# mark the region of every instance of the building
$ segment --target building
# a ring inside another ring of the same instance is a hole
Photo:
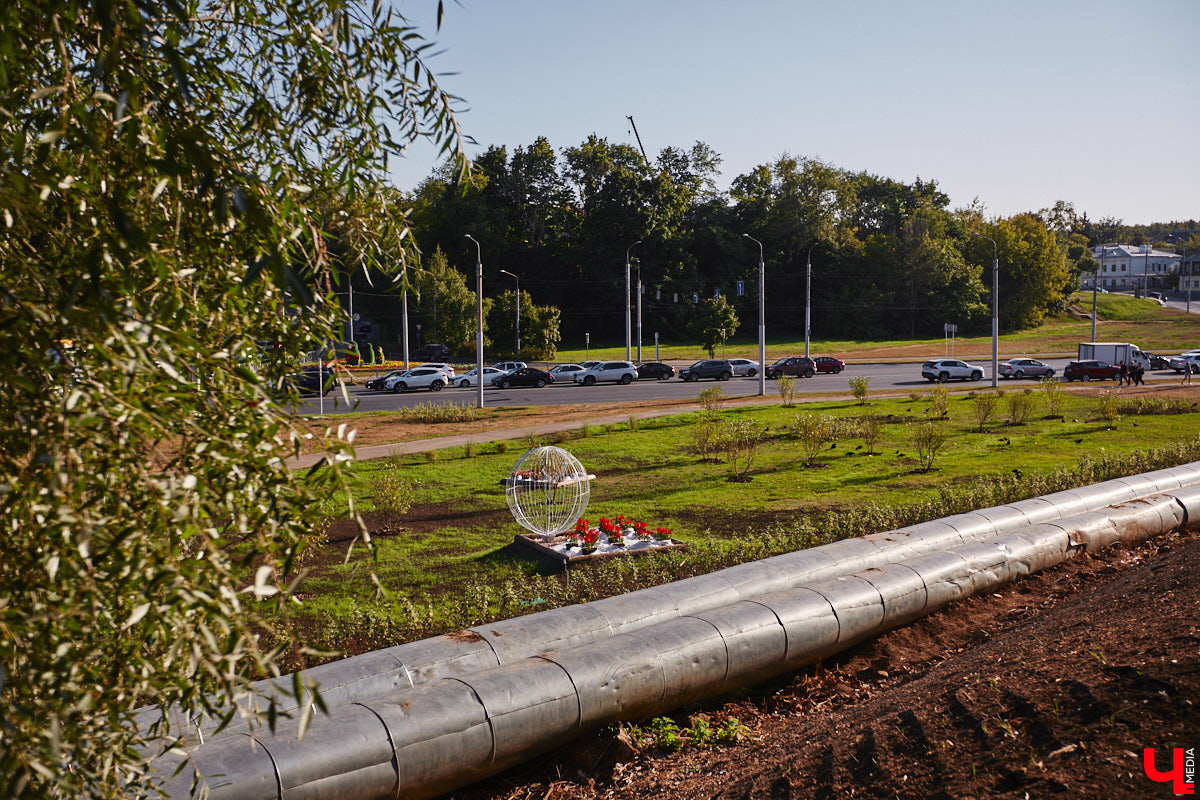
[[[1194,293],[1200,297],[1200,251],[1188,254],[1181,264],[1179,290],[1184,293]]]
[[[1178,272],[1181,256],[1171,252],[1155,249],[1150,245],[1139,245],[1116,244],[1100,246],[1094,249],[1093,254],[1101,266],[1098,276],[1100,286],[1111,291],[1132,290],[1139,293],[1150,290],[1167,288],[1167,276]]]

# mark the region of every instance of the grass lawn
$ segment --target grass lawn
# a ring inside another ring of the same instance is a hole
[[[1119,462],[1152,445],[1175,445],[1179,461],[1200,458],[1200,394],[1187,390],[1161,390],[1133,397],[1107,390],[1065,393],[1059,416],[1049,417],[1042,387],[1009,388],[979,432],[978,398],[991,390],[945,394],[946,418],[932,421],[947,439],[929,472],[921,470],[912,432],[938,415],[936,391],[899,399],[875,399],[863,407],[847,400],[717,410],[719,420],[750,423],[763,437],[748,471],[750,482],[733,482],[727,458],[705,457],[695,449],[703,412],[576,430],[548,442],[566,447],[595,475],[587,518],[624,516],[671,528],[691,547],[687,552],[613,560],[560,573],[549,565],[523,557],[511,544],[520,529],[508,512],[501,480],[532,441],[495,443],[356,464],[356,500],[365,517],[391,521],[369,552],[360,548],[344,559],[345,542],[331,541],[311,563],[297,620],[321,646],[355,652],[541,607],[597,597],[791,549],[961,510],[954,503],[990,505],[989,498],[1036,495],[1046,490],[1045,476],[1084,463],[1078,483],[1108,476],[1089,471],[1095,462]],[[794,426],[802,415],[833,418],[842,432],[837,440],[821,444],[811,466]],[[874,414],[882,424],[879,438],[870,449],[858,431],[861,416]],[[1031,401],[1033,410],[1025,424],[1005,424],[1014,397]],[[403,515],[388,510],[398,484],[413,504]]]

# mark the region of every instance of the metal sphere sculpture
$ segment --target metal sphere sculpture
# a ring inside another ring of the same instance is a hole
[[[588,474],[578,459],[564,449],[551,446],[533,448],[522,455],[505,481],[507,504],[516,521],[527,530],[548,539],[571,528],[582,515],[588,505],[590,494],[590,482],[595,477]]]

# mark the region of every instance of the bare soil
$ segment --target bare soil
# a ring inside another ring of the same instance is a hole
[[[1200,748],[1196,702],[1200,695],[1200,534],[1179,532],[1135,548],[1118,546],[1021,580],[992,595],[972,599],[860,645],[831,660],[742,693],[683,710],[675,719],[684,728],[700,717],[717,726],[732,716],[750,729],[744,742],[669,753],[635,744],[623,729],[608,729],[452,796],[461,800],[591,800],[595,798],[923,798],[1143,798],[1172,796],[1169,784],[1152,782],[1143,771],[1143,747],[1157,748],[1159,769],[1170,769],[1170,748]]]

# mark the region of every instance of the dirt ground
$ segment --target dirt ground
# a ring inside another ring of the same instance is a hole
[[[460,800],[591,800],[595,798],[938,798],[1144,798],[1173,796],[1169,784],[1152,782],[1143,771],[1143,747],[1156,748],[1158,770],[1170,769],[1170,748],[1200,748],[1196,702],[1200,695],[1200,534],[1173,534],[1135,548],[1117,546],[1096,556],[1081,556],[1059,567],[1019,581],[994,594],[971,599],[858,646],[829,661],[744,692],[681,711],[674,719],[684,728],[700,717],[718,725],[732,716],[749,728],[745,741],[671,753],[632,745],[624,731],[606,730],[452,796]]]

